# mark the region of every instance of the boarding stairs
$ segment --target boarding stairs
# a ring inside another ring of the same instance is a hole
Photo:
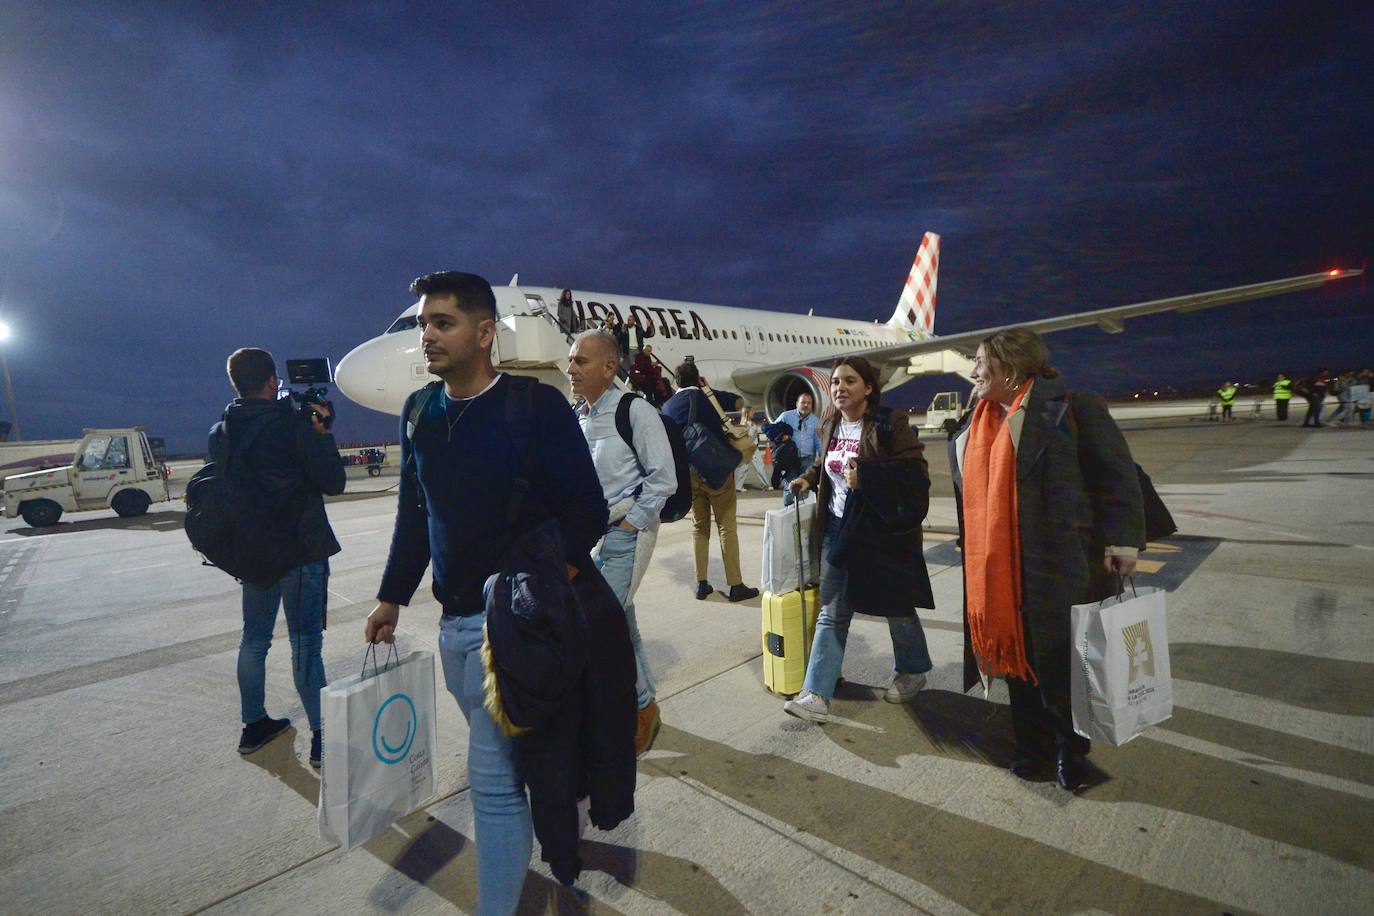
[[[495,290],[498,298],[498,313],[503,315],[497,322],[497,335],[493,350],[493,362],[498,369],[518,371],[525,374],[563,373],[569,351],[577,331],[562,324],[552,310],[544,307],[541,299],[536,312],[535,303],[522,297],[518,302],[506,303],[500,301],[507,288]],[[627,391],[637,391],[623,365],[617,371],[617,386]],[[655,361],[669,380],[675,382],[675,374],[654,355]]]

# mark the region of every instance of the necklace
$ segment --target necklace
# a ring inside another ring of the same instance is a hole
[[[445,417],[447,425],[447,441],[451,444],[453,430],[469,408],[476,399],[476,397],[464,399],[466,402],[455,418],[448,419],[448,410],[449,404],[458,402],[449,396],[446,390],[443,392],[444,402]]]

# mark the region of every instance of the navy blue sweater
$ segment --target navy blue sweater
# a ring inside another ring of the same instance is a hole
[[[429,563],[433,561],[434,594],[447,613],[472,613],[482,610],[484,581],[495,571],[512,536],[507,523],[509,498],[524,462],[507,427],[507,402],[512,386],[509,376],[502,376],[490,390],[471,401],[445,407],[446,400],[437,392],[415,428],[413,443],[406,435],[406,417],[423,390],[410,395],[401,416],[402,473],[394,535],[377,599],[408,605]],[[606,503],[585,440],[569,403],[557,389],[540,383],[533,392],[531,426],[536,480],[530,480],[546,514],[558,519],[569,563],[585,569],[590,551],[604,533],[608,517]],[[466,403],[466,409],[449,432],[449,423]]]

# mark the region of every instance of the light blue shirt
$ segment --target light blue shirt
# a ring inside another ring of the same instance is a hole
[[[671,445],[657,410],[643,398],[634,395],[629,414],[634,450],[628,446],[617,430],[615,419],[617,406],[624,392],[612,386],[595,403],[578,408],[577,415],[608,505],[612,507],[628,498],[634,498],[633,505],[624,518],[640,531],[658,525],[660,513],[665,501],[677,491],[676,472]]]
[[[821,450],[818,433],[820,420],[814,411],[803,418],[798,410],[791,409],[779,414],[777,421],[789,424],[793,429],[803,469],[813,463],[816,456]]]

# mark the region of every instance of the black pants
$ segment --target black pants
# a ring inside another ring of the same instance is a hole
[[[1045,707],[1039,687],[1026,681],[1011,677],[1007,679],[1014,732],[1018,753],[1050,758],[1061,748],[1087,755],[1092,743],[1073,731],[1072,714],[1069,708]]]
[[[1321,420],[1321,401],[1310,401],[1307,413],[1302,426],[1318,426],[1322,425]]]
[[[1275,400],[1276,417],[1279,422],[1283,422],[1287,420],[1288,415],[1289,403],[1289,399]]]
[[[1232,419],[1232,410],[1233,404],[1227,403],[1222,405],[1222,417],[1223,423]]]

